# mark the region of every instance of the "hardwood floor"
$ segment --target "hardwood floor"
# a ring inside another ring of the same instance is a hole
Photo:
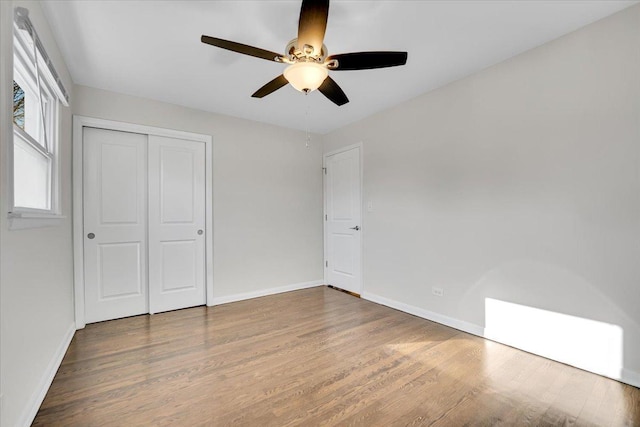
[[[593,374],[492,342],[324,287],[320,287],[207,308],[202,307],[93,324],[77,332],[33,425],[60,426],[223,426],[355,425],[366,426],[424,425],[447,426],[476,425],[640,425],[640,390]]]

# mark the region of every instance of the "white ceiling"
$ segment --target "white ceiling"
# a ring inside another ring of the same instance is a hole
[[[226,51],[200,43],[201,34],[232,40],[281,53],[289,41],[296,36],[300,1],[99,1],[50,1],[44,3],[46,13],[75,83],[209,111],[300,129],[305,129],[308,111],[311,131],[325,133],[468,75],[558,37],[636,3],[632,1],[555,0],[515,1],[332,1],[325,41],[330,53],[376,50],[407,50],[407,66],[379,70],[331,72],[332,76],[347,94],[351,102],[341,107],[335,106],[317,91],[305,96],[288,86],[262,99],[250,98],[253,92],[283,71],[284,65]]]

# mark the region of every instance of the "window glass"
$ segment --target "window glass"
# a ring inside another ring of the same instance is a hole
[[[14,68],[14,123],[30,135],[34,141],[45,148],[44,130],[41,116],[41,112],[40,97],[42,100],[42,107],[45,113],[46,120],[48,102],[51,96],[44,85],[41,86],[42,97],[38,96],[38,87],[34,76],[26,70],[24,62],[21,60],[19,65]],[[21,98],[20,103],[22,108],[19,117],[21,123],[16,122],[16,97],[18,94]]]
[[[25,97],[24,91],[14,79],[13,84],[13,120],[14,124],[24,130],[25,112]]]
[[[19,137],[14,137],[14,205],[26,208],[49,210],[51,208],[50,201],[50,159],[21,138]]]

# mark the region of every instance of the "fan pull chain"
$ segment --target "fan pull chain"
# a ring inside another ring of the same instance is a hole
[[[305,145],[307,149],[308,148],[310,147],[311,138],[310,125],[310,110],[311,106],[310,105],[309,94],[305,92],[306,104],[305,119],[306,137],[306,141]]]

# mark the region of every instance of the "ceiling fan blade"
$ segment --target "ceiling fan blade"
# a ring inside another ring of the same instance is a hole
[[[407,60],[407,52],[373,51],[375,52],[360,52],[340,54],[329,56],[326,61],[334,60],[338,60],[338,67],[334,69],[335,71],[348,70],[358,70],[391,67],[405,65]]]
[[[201,42],[235,52],[255,57],[277,62],[275,58],[281,58],[280,54],[266,50],[243,44],[218,38],[202,35],[201,38]]]
[[[341,106],[349,102],[349,100],[346,95],[336,82],[330,77],[327,77],[322,84],[318,89],[320,92],[337,105]]]
[[[289,83],[288,82],[284,75],[280,75],[271,81],[266,84],[255,92],[251,97],[258,98],[262,98],[274,92]]]
[[[329,8],[329,0],[303,0],[300,13],[298,32],[298,47],[302,50],[305,45],[313,46],[316,55],[320,55],[322,49],[327,23]]]

